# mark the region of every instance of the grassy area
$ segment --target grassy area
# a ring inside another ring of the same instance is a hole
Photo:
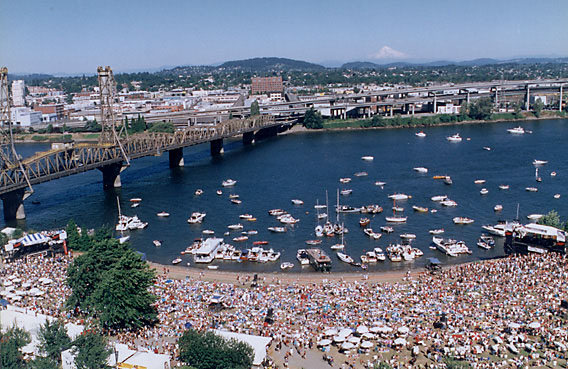
[[[100,133],[91,133],[87,134],[83,134],[79,137],[82,137],[84,139],[98,139],[100,135]]]

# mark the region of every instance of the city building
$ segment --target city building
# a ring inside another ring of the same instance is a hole
[[[60,119],[64,118],[64,112],[65,112],[63,104],[47,104],[45,105],[38,105],[34,107],[34,110],[40,112],[45,115],[55,115],[55,119]]]
[[[18,126],[23,127],[27,127],[37,125],[42,123],[42,112],[34,111],[27,107],[15,107],[11,109],[11,117],[12,123]]]
[[[14,106],[24,106],[25,104],[25,84],[23,80],[14,80],[12,83],[12,101]]]
[[[254,94],[267,93],[281,93],[284,91],[282,77],[278,76],[276,77],[253,77],[251,80],[251,94],[256,95]]]

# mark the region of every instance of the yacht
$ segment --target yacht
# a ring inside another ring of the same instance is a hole
[[[206,213],[194,212],[193,212],[190,217],[187,221],[191,224],[195,224],[202,223],[202,222],[206,215]]]
[[[343,262],[350,264],[352,264],[354,263],[354,259],[350,256],[341,252],[337,252],[337,255],[339,259]]]
[[[531,163],[534,165],[544,165],[548,163],[548,161],[544,160],[536,160],[536,159]]]
[[[309,265],[309,258],[306,250],[304,249],[299,249],[297,252],[296,259],[301,263],[299,264],[303,266],[305,265]]]
[[[292,199],[291,202],[295,205],[302,205],[305,203],[301,200],[297,199]]]
[[[280,266],[281,270],[287,270],[293,268],[294,264],[290,262],[282,262]]]
[[[388,196],[390,199],[397,200],[406,200],[412,197],[412,196],[406,194],[400,193],[396,193]]]
[[[431,200],[436,202],[440,202],[445,200],[449,197],[446,195],[439,195],[431,197]]]
[[[445,200],[440,202],[440,204],[446,207],[455,207],[459,204],[453,200],[447,199]]]
[[[367,176],[368,174],[367,172],[363,171],[362,172],[358,172],[354,173],[354,176],[359,177]]]
[[[444,233],[444,229],[442,228],[438,229],[429,230],[429,233],[433,235],[438,235]]]
[[[526,187],[525,190],[529,192],[537,192],[538,190],[538,188],[534,187]]]
[[[454,134],[456,135],[448,136],[447,139],[448,141],[453,142],[461,142],[462,140],[462,139],[459,134],[459,133]]]
[[[242,224],[238,223],[239,224],[233,224],[228,226],[229,229],[232,230],[242,230],[244,228]]]
[[[440,251],[450,256],[457,256],[464,253],[470,253],[470,251],[467,247],[463,241],[458,241],[451,239],[446,239],[439,237],[433,236],[433,242]]]
[[[203,190],[202,189],[198,189],[195,191],[195,195],[198,196],[202,195],[203,194]]]
[[[374,157],[372,156],[362,156],[361,159],[365,161],[373,161],[374,159]]]
[[[508,185],[499,185],[499,189],[503,190],[507,190],[511,187]]]
[[[142,222],[136,215],[131,217],[124,215],[120,215],[119,220],[115,228],[116,230],[121,232],[129,230],[141,229],[145,228],[148,224],[147,222]]]
[[[424,167],[416,167],[412,169],[415,171],[421,173],[428,173],[428,169]]]
[[[339,182],[340,180],[340,184],[341,183],[345,184],[351,182],[351,178],[345,177],[347,178],[340,178]]]
[[[371,238],[376,240],[380,239],[382,235],[380,233],[376,233],[370,228],[365,228],[364,231],[365,234]]]
[[[418,137],[422,138],[426,137],[426,134],[422,131],[418,132],[417,132],[414,134]]]
[[[482,179],[481,179],[474,180],[474,183],[477,184],[482,184],[486,183],[486,180]]]
[[[271,232],[277,233],[281,233],[286,232],[286,228],[284,227],[268,227],[267,229]]]
[[[470,218],[464,217],[454,217],[453,220],[454,223],[457,224],[470,224],[474,222],[474,220]]]
[[[480,190],[480,194],[483,195],[489,194],[488,193],[489,191],[485,188],[483,188]]]
[[[227,179],[223,181],[222,184],[223,187],[229,187],[233,186],[238,182],[235,180],[231,179]]]
[[[426,213],[428,212],[428,208],[427,207],[423,207],[414,205],[413,207],[412,205],[413,210],[417,212]]]
[[[224,249],[223,238],[208,238],[200,244],[200,246],[192,251],[195,263],[210,263],[214,260],[218,250]]]
[[[167,212],[163,211],[156,214],[158,215],[156,216],[161,217],[169,217],[170,214]]]
[[[508,132],[512,134],[524,134],[525,132],[525,130],[520,126],[517,127],[509,129],[507,129],[507,133]]]
[[[381,229],[381,231],[386,233],[390,233],[394,232],[394,228],[393,228],[389,226],[383,226],[379,228]]]

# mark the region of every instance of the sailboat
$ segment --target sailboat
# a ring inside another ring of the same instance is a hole
[[[343,250],[345,246],[344,243],[344,232],[341,232],[341,243],[332,245],[331,248],[333,250]],[[341,225],[342,229],[344,228],[344,224]]]
[[[324,234],[324,229],[320,224],[320,217],[319,208],[320,210],[319,204],[319,200],[317,200],[316,208],[317,212],[317,225],[315,228],[315,235],[318,237],[322,237]]]
[[[537,182],[541,182],[542,180],[540,176],[539,177],[538,168],[539,167],[535,168],[535,178]]]
[[[338,188],[337,191],[337,201],[336,222],[333,226],[335,234],[342,234],[346,232],[347,232],[347,230],[342,223],[341,225],[339,221],[340,210],[339,195],[340,192]]]
[[[406,222],[407,218],[407,217],[400,216],[396,214],[396,199],[393,198],[393,216],[391,217],[387,217],[385,218],[387,222],[396,223],[402,223]]]
[[[120,221],[122,217],[121,212],[120,204],[118,196],[117,197],[117,202],[119,217],[119,224],[116,229],[119,230],[120,230],[120,237],[117,237],[120,244],[122,244],[126,242],[130,239],[130,235],[124,236],[123,231],[126,228],[123,226],[118,226],[120,225]]]

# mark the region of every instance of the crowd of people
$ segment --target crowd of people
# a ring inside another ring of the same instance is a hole
[[[215,282],[202,278],[171,279],[165,270],[158,273],[151,292],[157,297],[158,324],[136,332],[119,334],[115,339],[133,346],[143,346],[155,352],[178,355],[176,341],[187,328],[200,330],[221,329],[248,334],[273,337],[268,355],[286,358],[275,366],[285,367],[290,356],[306,357],[306,353],[322,349],[322,340],[332,341],[324,346],[326,360],[335,358],[333,366],[372,367],[373,363],[383,361],[396,368],[419,367],[429,368],[444,367],[446,358],[468,361],[473,368],[498,368],[552,366],[565,365],[568,345],[567,310],[561,307],[561,301],[568,298],[568,261],[565,255],[551,254],[533,254],[455,266],[434,274],[425,272],[398,282],[348,281],[325,281],[317,277],[310,283],[281,282],[277,278],[252,282],[252,278],[236,274],[233,282]],[[26,296],[14,304],[46,314],[70,319],[62,307],[69,291],[65,284],[65,271],[70,262],[68,258],[42,258],[6,263],[0,274],[3,279],[13,276],[32,282],[46,276],[54,281],[46,287],[46,294],[40,298]],[[371,328],[365,339],[372,343],[372,347],[343,350],[333,335],[325,335],[331,330],[351,329],[355,337],[360,326]]]

